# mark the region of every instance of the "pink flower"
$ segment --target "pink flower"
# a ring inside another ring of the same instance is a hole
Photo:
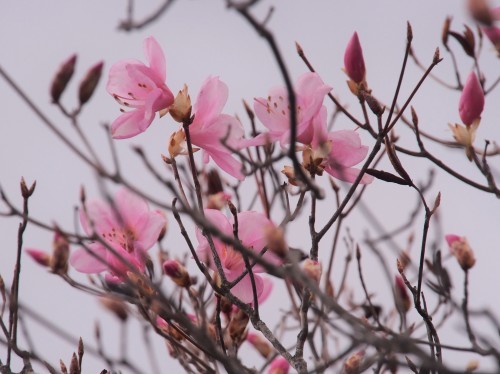
[[[239,212],[237,216],[239,229],[238,234],[239,239],[243,245],[258,254],[267,244],[265,233],[266,228],[270,226],[274,228],[274,224],[262,214],[254,211]],[[245,264],[242,256],[239,252],[215,237],[213,237],[215,248],[221,262],[224,273],[228,281],[232,281],[239,277],[245,270]],[[210,209],[205,209],[205,217],[219,230],[226,235],[233,236],[233,222],[226,217],[223,213],[218,210]],[[253,303],[253,294],[250,276],[246,275],[230,290],[233,294],[245,303]],[[265,270],[257,264],[253,269],[254,276],[259,303],[263,301],[269,295],[272,285],[270,280],[259,275]],[[201,230],[197,229],[196,234],[199,243],[196,251],[201,260],[207,262],[211,269],[217,271],[213,258],[207,239],[202,235]],[[263,256],[265,260],[277,264],[282,262],[268,250]]]
[[[482,27],[481,29],[497,50],[498,51],[500,51],[500,27],[494,26],[490,26],[492,27]]]
[[[113,65],[110,70],[107,90],[115,99],[120,104],[133,110],[125,112],[112,123],[111,129],[113,138],[118,139],[130,138],[144,132],[151,124],[157,111],[168,108],[174,102],[174,96],[165,83],[166,75],[165,58],[160,46],[152,36],[144,40],[144,48],[149,67],[137,60],[124,60]]]
[[[99,242],[90,243],[86,248],[80,248],[71,254],[70,263],[76,270],[85,273],[98,273],[109,270],[108,280],[115,281],[122,281],[130,269],[122,260],[123,259],[138,270],[143,272],[145,266],[146,252],[154,245],[166,223],[165,217],[158,211],[150,211],[148,204],[145,200],[123,188],[116,193],[113,206],[105,202],[98,200],[89,201],[86,205],[86,210],[80,209],[80,221],[86,234],[92,237],[94,233],[99,236],[113,249],[115,253]]]
[[[462,92],[459,103],[459,113],[463,123],[467,126],[470,126],[475,120],[479,119],[484,107],[484,93],[479,81],[475,73],[471,72],[468,77]]]
[[[211,157],[220,168],[239,180],[243,180],[244,176],[241,171],[242,163],[232,156],[232,151],[227,148],[222,142],[225,138],[225,142],[231,149],[241,149],[244,133],[243,126],[235,117],[225,114],[221,114],[223,108],[227,101],[228,95],[228,88],[226,84],[220,81],[218,77],[209,77],[202,86],[194,106],[194,121],[189,127],[192,143],[204,150],[204,162],[207,163]]]
[[[264,144],[268,141],[273,142],[279,139],[282,146],[289,142],[290,134],[290,111],[287,92],[285,87],[279,87],[271,90],[267,98],[256,98],[254,104],[254,110],[258,118],[270,132],[262,134],[247,143],[250,145],[260,145]],[[312,141],[313,132],[311,121],[320,110],[323,104],[324,97],[332,88],[324,84],[318,74],[314,73],[305,73],[298,80],[295,85],[295,90],[297,113],[297,141],[301,143],[308,144]]]
[[[345,71],[351,80],[359,84],[365,79],[366,74],[366,70],[364,61],[362,48],[359,40],[357,32],[354,33],[349,41],[345,51],[344,58],[344,67]]]
[[[280,357],[275,358],[271,363],[269,367],[268,374],[288,374],[290,366],[287,360],[284,358],[280,356]]]

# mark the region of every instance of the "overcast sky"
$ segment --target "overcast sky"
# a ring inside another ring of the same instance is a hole
[[[241,99],[251,102],[254,97],[265,96],[271,87],[282,84],[281,75],[267,45],[243,19],[224,5],[224,1],[178,0],[159,21],[142,30],[128,33],[116,29],[126,13],[126,2],[118,0],[74,2],[63,1],[37,2],[20,0],[0,3],[0,64],[61,131],[76,139],[70,124],[50,103],[49,88],[53,75],[62,61],[75,52],[79,56],[75,75],[62,100],[70,108],[76,104],[78,82],[90,66],[103,59],[105,65],[103,78],[93,98],[81,116],[82,127],[100,154],[110,165],[109,148],[101,124],[110,122],[119,114],[118,107],[105,90],[106,72],[114,62],[126,58],[144,59],[142,41],[152,34],[164,49],[167,59],[167,84],[175,94],[186,82],[193,98],[206,77],[217,74],[228,85],[230,96],[224,112],[244,116]],[[464,10],[462,1],[450,0],[434,1],[368,0],[336,1],[263,1],[254,11],[262,19],[273,4],[276,8],[268,25],[273,30],[294,80],[307,69],[295,53],[295,40],[300,43],[325,82],[335,88],[334,92],[360,116],[355,99],[349,92],[342,72],[344,47],[354,31],[358,32],[364,51],[369,85],[380,100],[390,102],[402,61],[406,37],[406,21],[413,25],[414,49],[424,64],[429,63],[440,40],[442,23],[447,15],[453,15],[453,29],[461,31],[463,22],[471,22]],[[73,209],[78,203],[80,186],[84,184],[88,196],[98,195],[98,186],[91,170],[51,133],[8,86],[0,79],[1,110],[0,163],[0,185],[9,197],[20,206],[19,181],[22,175],[28,183],[37,180],[37,190],[30,202],[30,212],[38,219],[72,230],[74,226]],[[444,232],[466,235],[476,252],[477,264],[471,275],[471,305],[499,310],[500,302],[496,288],[499,283],[500,241],[498,199],[459,184],[440,171],[428,199],[442,192],[440,217]],[[96,320],[101,321],[104,338],[112,352],[117,352],[118,324],[100,308],[93,299],[73,289],[26,258],[23,262],[20,301],[94,346],[93,327]],[[166,152],[166,140],[176,125],[169,119],[156,120],[147,132],[134,139],[116,142],[125,173],[135,185],[153,194],[162,192],[145,173],[130,148],[132,144],[142,145],[158,167],[162,167],[158,154]],[[415,97],[413,104],[419,113],[421,128],[441,138],[452,139],[447,123],[459,122],[458,107],[459,92],[449,91],[429,80]],[[407,188],[375,182],[366,195],[367,205],[391,228],[406,219],[416,200],[414,192]],[[56,363],[61,358],[68,362],[75,347],[62,342],[42,327],[28,320],[37,347],[49,362]],[[15,257],[18,218],[0,218],[0,228],[3,240],[0,273],[9,286]],[[484,139],[499,140],[499,89],[487,97],[485,110],[477,138],[480,145]],[[460,152],[439,153],[438,147],[432,147],[444,161],[481,183],[485,183]],[[29,225],[24,246],[50,250],[52,235]],[[486,39],[480,66],[492,82],[500,70],[491,45]],[[415,181],[424,181],[431,164],[402,157]],[[422,73],[411,62],[400,94],[405,99]],[[170,216],[172,225],[166,241],[168,248],[181,257],[185,250]],[[442,51],[444,60],[434,72],[447,81],[454,81],[449,55]],[[142,1],[137,4],[137,18],[141,19],[156,9],[160,1]],[[131,358],[141,363],[144,353],[142,339],[131,339]],[[163,370],[172,364],[159,337],[154,342]],[[360,239],[368,226],[360,214],[348,224]],[[455,297],[460,300],[462,276],[457,265],[450,262],[455,282]],[[96,372],[105,366],[95,358],[86,357],[84,372]],[[473,65],[455,44],[464,78]],[[290,241],[300,247],[304,232],[290,229]],[[320,204],[320,219],[332,214],[332,201]],[[453,329],[463,335],[461,323],[455,321],[449,325],[449,338],[453,339]],[[341,116],[337,129],[354,129],[353,125]],[[401,130],[409,138],[403,139],[404,145],[416,146],[409,133]],[[500,170],[498,157],[491,160],[493,171]],[[271,314],[275,311],[271,302],[263,309]],[[457,362],[466,362],[470,357],[462,354]],[[362,134],[364,142],[372,146],[372,140]],[[417,262],[418,248],[417,244],[412,253]],[[137,325],[130,333],[141,333]],[[339,252],[338,265],[345,254]],[[144,372],[152,371],[146,364]]]

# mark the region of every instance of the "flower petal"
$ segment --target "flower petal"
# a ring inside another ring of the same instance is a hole
[[[325,171],[332,176],[340,180],[352,183],[354,182],[359,174],[360,170],[355,168],[332,167],[329,165],[325,167]],[[373,177],[369,175],[365,174],[361,179],[360,184],[368,184],[373,181]]]
[[[249,275],[245,275],[232,289],[231,287],[231,292],[237,297],[244,303],[249,304],[253,303],[253,292],[252,283]],[[254,274],[255,286],[258,300],[264,289],[264,283],[261,276]],[[229,282],[237,278],[242,272],[232,272],[226,275]]]
[[[70,256],[69,261],[70,265],[74,267],[78,271],[84,273],[99,273],[108,269],[107,262],[107,252],[106,248],[99,243],[93,243],[88,245],[88,249],[82,247],[72,252]]]
[[[366,156],[368,151],[368,147],[361,144],[361,140],[357,132],[350,130],[342,130],[329,133],[329,138],[332,142],[332,150],[329,156],[330,164],[337,165],[344,167],[350,167],[355,165],[362,161]]]
[[[154,111],[150,117],[146,117],[145,109],[136,109],[131,111],[124,113],[120,116],[112,123],[111,127],[112,137],[115,139],[123,139],[130,138],[139,134],[145,131],[149,127],[152,122],[154,118]]]
[[[165,57],[163,51],[158,43],[154,37],[150,36],[144,42],[144,46],[145,54],[149,64],[149,66],[155,73],[159,79],[163,83],[166,79],[166,64]]]
[[[227,101],[228,95],[228,88],[226,84],[220,81],[218,77],[210,77],[203,83],[194,106],[195,118],[192,125],[194,128],[199,127],[204,127],[212,122],[221,113],[223,108]]]

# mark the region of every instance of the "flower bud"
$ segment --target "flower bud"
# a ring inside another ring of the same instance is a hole
[[[169,111],[170,114],[174,120],[180,123],[188,123],[190,120],[192,107],[187,85],[184,85],[184,87],[177,95],[172,105],[170,106]]]
[[[394,295],[396,307],[400,312],[405,313],[409,311],[411,307],[412,303],[407,289],[401,276],[397,275],[395,278],[395,293]]]
[[[260,334],[252,332],[247,333],[247,340],[264,358],[268,358],[271,354],[273,352],[273,348],[272,347],[266,339]]]
[[[73,55],[61,65],[52,82],[50,92],[53,103],[58,103],[60,98],[71,78],[73,74],[77,58],[76,54]]]
[[[25,252],[36,262],[40,265],[47,267],[50,265],[50,255],[49,255],[45,252],[35,249],[25,249]]]
[[[183,129],[181,129],[171,134],[168,144],[168,151],[171,157],[174,158],[179,155],[188,155],[188,150],[186,141],[186,137]]]
[[[286,242],[284,232],[282,228],[273,226],[274,225],[270,225],[265,228],[264,233],[267,244],[268,250],[273,253],[280,258],[285,258],[288,252],[288,246]]]
[[[482,24],[490,26],[493,22],[493,18],[487,2],[486,0],[468,0],[467,4],[468,10],[471,16],[478,22]]]
[[[484,93],[479,81],[475,73],[471,72],[468,77],[462,92],[459,103],[459,112],[461,120],[466,126],[470,126],[476,119],[480,118],[482,112],[484,108]]]
[[[304,260],[303,266],[303,270],[306,275],[312,279],[317,283],[319,283],[321,277],[322,271],[322,265],[318,261],[307,258],[308,259]]]
[[[101,76],[103,66],[103,62],[101,61],[89,69],[86,75],[83,79],[80,84],[79,91],[79,98],[80,106],[84,104],[90,99],[96,88]]]
[[[240,309],[234,313],[228,327],[229,335],[235,345],[238,346],[245,338],[246,328],[249,322],[249,318],[247,314]]]
[[[128,309],[125,303],[120,299],[116,297],[104,296],[99,299],[100,303],[107,309],[111,312],[119,319],[123,322],[127,320],[128,316]]]
[[[353,354],[349,357],[347,359],[344,363],[342,374],[356,374],[360,372],[360,367],[362,363],[365,353],[364,351],[360,351]]]
[[[484,27],[481,29],[482,31],[487,37],[491,42],[497,51],[498,53],[499,58],[500,56],[500,27],[493,26],[491,27]]]
[[[358,36],[357,32],[354,33],[349,41],[345,51],[344,58],[344,70],[351,80],[358,84],[359,84],[365,80],[366,72],[362,49]]]
[[[50,268],[53,273],[62,275],[67,273],[68,268],[69,248],[69,244],[66,238],[57,231],[56,231],[54,236],[53,247],[53,251],[52,255],[50,259]]]
[[[174,283],[181,287],[187,288],[191,286],[191,280],[186,268],[182,265],[176,260],[166,260],[163,264],[163,269],[166,275],[170,277]]]
[[[456,258],[458,262],[462,269],[466,271],[473,267],[476,261],[475,258],[474,253],[467,240],[465,237],[460,237],[456,235],[451,234],[444,236],[449,246],[451,252]]]
[[[479,118],[473,122],[471,126],[463,126],[459,124],[454,124],[456,125],[448,124],[453,134],[453,136],[456,142],[464,146],[466,150],[466,154],[469,160],[472,161],[472,152],[474,152],[472,145],[475,139],[477,129],[479,125]]]
[[[207,203],[207,209],[215,209],[219,210],[223,209],[231,198],[231,194],[230,194],[223,192],[218,192],[220,193],[213,194],[208,196]]]
[[[280,356],[280,357],[275,358],[271,363],[268,371],[267,374],[288,374],[290,366],[287,360],[284,358]]]

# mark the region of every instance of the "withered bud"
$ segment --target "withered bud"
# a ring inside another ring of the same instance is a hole
[[[170,106],[169,111],[170,114],[174,120],[180,123],[189,123],[192,109],[190,97],[188,93],[188,88],[186,84],[185,84],[182,90],[179,91],[172,105]]]
[[[53,273],[62,275],[66,274],[68,269],[69,249],[69,244],[65,236],[63,235],[56,229],[53,242],[53,250],[52,255],[50,259],[50,268]]]
[[[413,38],[413,33],[411,25],[407,20],[407,42],[410,43],[411,43],[411,42]]]
[[[285,239],[284,230],[281,228],[270,225],[265,227],[264,232],[265,237],[267,244],[268,250],[273,253],[280,258],[285,258],[288,252],[288,246]]]
[[[411,106],[411,110],[412,124],[416,127],[418,127],[418,117],[416,112],[413,106]]]
[[[295,172],[293,166],[284,166],[283,170],[280,172],[283,174],[288,178],[288,183],[295,186],[299,186],[301,185],[300,181],[296,178]]]
[[[71,78],[73,74],[77,58],[76,53],[67,60],[61,65],[54,78],[51,87],[50,92],[53,103],[58,103],[60,98]]]
[[[64,374],[68,374],[68,371],[66,366],[62,359],[60,359],[60,368],[62,373]]]
[[[437,64],[443,59],[440,56],[440,52],[439,47],[436,47],[436,49],[433,56],[433,64]]]
[[[216,169],[212,169],[208,172],[207,179],[207,194],[210,195],[216,194],[224,191],[222,181],[218,172]]]
[[[410,263],[411,263],[411,259],[407,251],[402,251],[404,252],[401,252],[398,258],[399,263],[403,272]]]
[[[105,64],[101,61],[90,68],[85,76],[80,83],[79,90],[79,99],[80,105],[84,104],[90,99],[94,92],[100,79],[102,72],[103,64]]]
[[[188,155],[188,149],[186,141],[186,136],[183,129],[181,129],[171,134],[168,143],[168,151],[171,157],[174,158],[179,155]],[[193,152],[196,150],[193,148]]]
[[[176,260],[171,259],[167,260],[163,263],[163,269],[165,274],[171,278],[174,283],[180,287],[189,288],[191,285],[191,280],[186,268]]]
[[[271,354],[273,351],[273,349],[269,342],[260,334],[258,333],[249,332],[247,335],[247,340],[264,358],[268,358]]]
[[[412,303],[407,289],[402,277],[397,275],[395,278],[395,291],[394,295],[396,307],[400,312],[405,313],[409,311],[411,307]]]
[[[132,288],[138,292],[140,296],[145,297],[152,297],[155,292],[154,288],[153,288],[141,277],[137,274],[133,272],[129,271],[126,272],[127,277],[132,284]]]
[[[493,25],[493,18],[490,9],[486,0],[468,0],[467,4],[468,10],[471,16],[478,22],[484,25],[489,26]]]
[[[246,328],[249,322],[249,318],[247,314],[240,309],[235,313],[234,313],[228,327],[229,335],[235,345],[238,346],[245,338],[246,334]]]
[[[355,353],[348,357],[346,361],[344,362],[342,374],[356,374],[360,372],[360,369],[365,353],[364,351],[360,351]]]
[[[307,258],[303,263],[303,270],[305,274],[317,283],[319,283],[321,277],[322,271],[322,266],[320,262]]]
[[[28,188],[25,180],[23,176],[21,179],[20,185],[21,191],[23,198],[29,198],[33,193],[35,189],[36,185],[36,181],[34,181],[32,185]]]
[[[120,299],[116,297],[108,296],[104,296],[99,299],[99,302],[107,309],[111,312],[119,319],[123,322],[127,320],[129,312],[126,304]]]
[[[167,217],[164,211],[158,210],[156,211],[161,214],[165,219],[165,224],[159,234],[158,238],[158,242],[159,242],[163,239],[167,232],[168,228],[168,224]]]
[[[84,344],[82,339],[80,336],[78,346],[78,356],[80,361],[81,361],[84,354]]]
[[[220,303],[221,311],[228,316],[232,313],[233,309],[233,305],[230,300],[226,297],[222,296],[216,296],[220,298]]]
[[[80,374],[80,371],[78,359],[75,352],[74,354],[73,352],[72,358],[70,363],[69,374]]]
[[[442,42],[446,49],[448,50],[448,38],[451,24],[452,18],[453,17],[447,16],[445,20],[442,29],[442,34],[441,36]]]

